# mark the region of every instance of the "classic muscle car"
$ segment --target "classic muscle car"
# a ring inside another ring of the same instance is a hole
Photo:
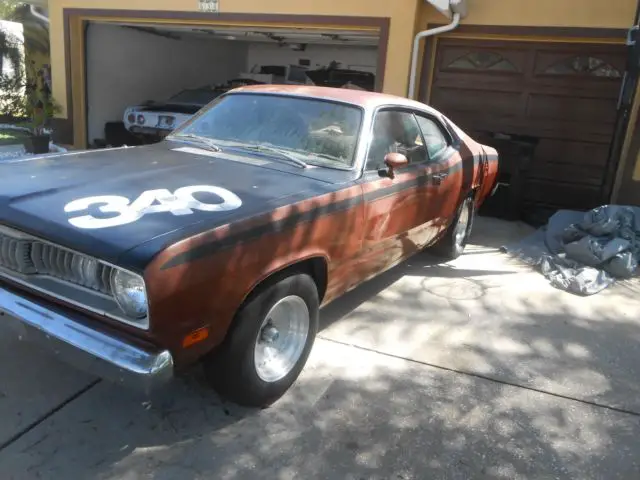
[[[158,144],[42,156],[0,165],[0,322],[14,326],[23,339],[34,341],[74,366],[120,384],[150,389],[170,380],[178,370],[200,360],[213,387],[232,401],[249,406],[268,406],[286,392],[300,374],[315,340],[320,307],[427,247],[447,260],[462,254],[471,229],[474,213],[494,187],[498,163],[497,150],[477,143],[441,113],[421,103],[385,94],[325,87],[263,85],[244,87],[225,93]]]
[[[203,107],[223,93],[240,86],[262,84],[262,82],[244,78],[233,79],[222,85],[208,86],[183,90],[163,102],[155,102],[149,101],[142,104],[128,107],[124,110],[123,119],[125,128],[130,132],[137,135],[141,138],[148,138],[154,141],[163,137],[189,119]]]

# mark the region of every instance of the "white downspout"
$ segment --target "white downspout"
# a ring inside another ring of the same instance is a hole
[[[30,4],[30,14],[42,21],[48,25],[50,22],[49,18],[36,11],[34,4]]]
[[[460,23],[461,15],[460,13],[454,13],[450,24],[432,29],[425,30],[418,33],[415,37],[413,46],[409,85],[408,98],[410,99],[414,99],[415,93],[415,88],[417,73],[417,69],[420,41],[424,38],[448,32],[458,27]]]

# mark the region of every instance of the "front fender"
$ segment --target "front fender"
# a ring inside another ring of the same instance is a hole
[[[237,311],[254,289],[272,275],[300,262],[314,258],[321,258],[330,266],[330,255],[316,244],[311,244],[302,248],[291,248],[290,243],[279,235],[274,235],[251,242],[238,244],[206,258],[165,269],[160,268],[166,260],[176,253],[174,248],[170,248],[161,253],[145,270],[145,279],[150,302],[151,333],[157,343],[171,351],[177,363],[191,363],[221,343],[225,338]],[[184,338],[193,332],[203,328],[208,329],[208,338],[185,349],[182,344]]]

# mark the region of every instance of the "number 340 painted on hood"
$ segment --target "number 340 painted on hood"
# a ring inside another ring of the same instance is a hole
[[[72,213],[86,211],[91,205],[102,204],[98,209],[103,213],[108,214],[112,213],[117,215],[104,218],[98,218],[89,214],[69,218],[69,222],[77,228],[88,229],[96,229],[119,226],[135,222],[145,215],[153,213],[170,213],[177,216],[193,214],[193,210],[212,212],[218,212],[238,209],[242,204],[241,199],[234,193],[221,187],[204,185],[180,187],[173,193],[166,189],[149,190],[144,192],[132,202],[127,197],[110,195],[89,197],[74,200],[67,204],[63,210],[67,213]],[[208,193],[216,195],[222,199],[222,203],[204,203],[193,197],[197,193]]]

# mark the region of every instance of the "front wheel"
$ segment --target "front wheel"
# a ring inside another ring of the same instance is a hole
[[[318,330],[319,308],[318,290],[312,278],[306,274],[294,274],[272,284],[248,300],[240,309],[226,340],[217,352],[204,361],[205,373],[216,390],[223,396],[240,405],[255,407],[266,407],[281,397],[297,379],[307,360]]]
[[[467,197],[463,202],[458,211],[456,217],[443,236],[431,249],[433,253],[447,260],[452,260],[461,256],[465,248],[472,229],[473,219],[475,212],[474,201],[472,197]]]

